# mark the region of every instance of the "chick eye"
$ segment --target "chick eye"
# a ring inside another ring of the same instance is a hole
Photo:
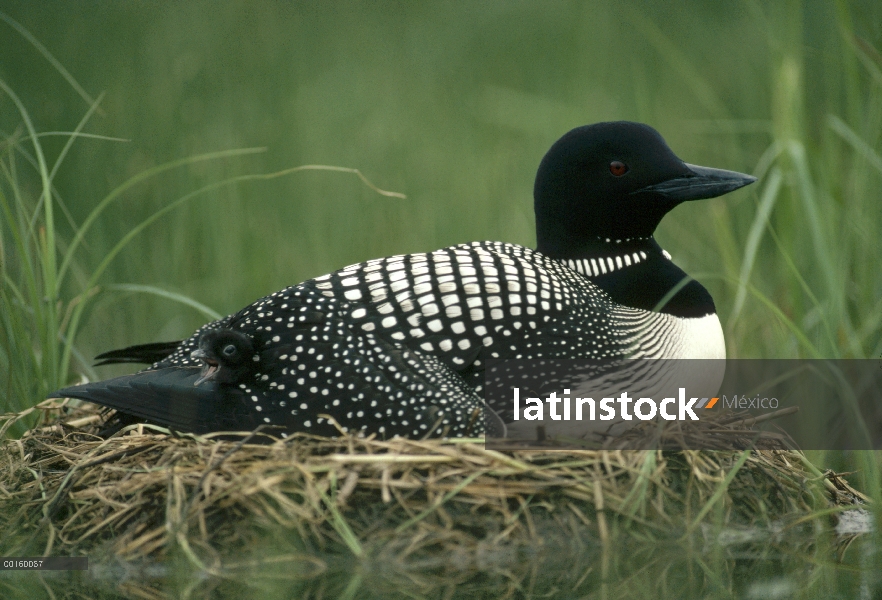
[[[237,353],[235,352],[237,351],[235,345],[231,344],[230,344],[226,346],[225,346],[222,351],[225,356],[232,356]]]
[[[610,173],[616,177],[620,177],[627,173],[629,169],[626,164],[620,161],[612,161],[609,166]]]

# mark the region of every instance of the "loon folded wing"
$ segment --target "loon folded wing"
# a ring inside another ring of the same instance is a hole
[[[244,395],[237,389],[219,390],[215,385],[193,386],[201,371],[197,368],[165,368],[157,370],[147,370],[102,381],[73,386],[53,392],[49,397],[64,398],[74,398],[99,404],[173,430],[201,434],[216,431],[246,431],[254,428],[256,423],[245,402]]]

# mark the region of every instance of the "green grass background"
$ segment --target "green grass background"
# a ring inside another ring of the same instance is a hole
[[[533,245],[532,184],[536,166],[551,143],[572,127],[602,120],[629,119],[652,124],[686,162],[754,173],[761,181],[727,197],[682,205],[664,220],[656,236],[678,264],[705,284],[716,300],[731,357],[879,358],[882,353],[882,5],[878,0],[530,2],[297,2],[257,0],[218,2],[0,0],[0,412],[25,409],[79,376],[108,377],[131,369],[90,367],[94,354],[126,345],[182,338],[208,319],[195,302],[225,315],[276,289],[367,259],[486,238]],[[858,471],[853,482],[877,500],[882,499],[878,453],[811,453],[815,465]],[[269,179],[247,178],[308,163],[357,168],[378,187],[407,194],[405,200],[379,195],[351,174],[308,170]],[[266,150],[198,161],[197,155],[246,148]],[[144,286],[167,297],[119,288],[126,284]],[[146,218],[179,203],[142,230]],[[95,136],[41,135],[75,130]]]
[[[551,143],[574,125],[625,118],[652,124],[686,162],[755,173],[761,182],[724,198],[682,205],[664,220],[656,237],[682,267],[710,288],[725,328],[730,357],[878,357],[882,351],[882,258],[880,201],[882,109],[882,3],[874,1],[706,2],[272,2],[35,2],[2,0],[0,10],[23,26],[62,64],[91,100],[105,94],[81,131],[125,140],[68,137],[38,137],[48,167],[41,178],[21,107],[37,132],[70,132],[83,123],[91,105],[9,22],[0,22],[0,78],[21,104],[0,92],[0,192],[7,208],[0,232],[3,284],[0,347],[0,409],[29,407],[51,389],[74,380],[96,353],[130,344],[181,338],[208,319],[204,313],[159,295],[107,289],[112,284],[144,284],[195,300],[224,315],[276,289],[363,260],[486,238],[533,245],[532,184],[537,164]],[[317,163],[357,168],[379,187],[407,194],[406,200],[380,196],[351,174],[311,171],[221,186],[186,201],[141,232],[99,272],[114,245],[146,218],[194,190],[234,177]],[[203,153],[250,147],[267,148],[261,153],[184,164],[130,187],[102,212],[71,254],[70,268],[58,282],[54,276],[78,229],[110,191],[147,169]],[[62,152],[63,162],[52,177],[53,214],[41,202],[49,181],[46,175]],[[72,341],[71,363],[61,352]],[[103,368],[101,378],[125,371]]]

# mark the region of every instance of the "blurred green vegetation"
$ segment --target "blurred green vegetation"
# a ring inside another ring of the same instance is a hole
[[[656,237],[686,271],[701,278],[717,301],[731,357],[879,357],[882,304],[879,136],[882,129],[882,7],[875,1],[736,3],[598,2],[484,3],[96,2],[85,4],[4,1],[0,7],[46,47],[91,97],[105,95],[82,131],[130,141],[76,138],[52,182],[58,198],[54,226],[59,257],[92,209],[117,186],[146,169],[201,153],[262,146],[266,152],[184,165],[135,185],[95,220],[57,292],[59,323],[109,250],[144,218],[190,192],[237,175],[272,172],[301,164],[319,163],[358,168],[380,188],[404,192],[406,201],[380,196],[349,174],[310,172],[219,187],[182,204],[133,239],[99,278],[99,284],[147,284],[191,298],[225,315],[273,290],[371,257],[426,250],[480,238],[533,244],[532,178],[547,146],[572,126],[604,120],[629,119],[653,124],[685,161],[761,174],[761,183],[729,197],[682,206],[664,220]],[[86,306],[74,346],[85,359],[105,349],[185,336],[207,319],[203,313],[163,297],[100,288]],[[44,57],[8,23],[0,23],[0,77],[26,107],[36,132],[73,131],[91,107]],[[13,180],[24,205],[36,208],[43,180],[25,159],[35,153],[9,94],[1,94],[0,117],[7,177],[1,185],[8,198]],[[13,280],[20,274],[10,232],[2,230],[3,271]],[[50,166],[70,139],[62,135],[39,138]],[[6,331],[27,326],[27,310],[5,305]],[[3,345],[7,365],[24,349]],[[11,406],[30,405],[39,397],[6,399]],[[35,341],[37,362],[45,359],[41,341]],[[76,359],[69,373],[87,370]]]
[[[81,373],[94,377],[89,358],[106,349],[184,337],[208,319],[195,302],[225,315],[281,287],[363,260],[486,238],[533,245],[532,186],[535,169],[550,144],[571,127],[604,120],[631,119],[652,124],[686,162],[755,173],[761,182],[727,197],[681,206],[664,220],[656,236],[678,264],[709,287],[724,325],[730,357],[879,357],[882,352],[882,185],[882,4],[878,0],[697,2],[346,2],[228,1],[152,2],[0,0],[0,10],[28,30],[83,88],[81,95],[38,49],[6,21],[0,29],[0,218],[0,411],[23,409]],[[173,161],[184,163],[131,186],[98,217],[74,252],[65,278],[56,282],[57,270],[82,224],[107,195],[132,178]],[[225,184],[237,176],[277,172],[303,163],[356,167],[380,188],[405,193],[405,200],[380,196],[352,175],[319,171]],[[857,468],[861,488],[880,499],[879,467],[871,452],[812,458]],[[206,186],[214,186],[159,218],[99,271],[120,239],[159,210]],[[84,133],[129,141],[44,134],[35,146],[29,133],[70,132],[81,126]],[[212,160],[192,160],[197,155],[242,148],[266,148]],[[123,290],[120,283],[165,290],[165,296]],[[73,332],[72,361],[65,365],[63,344]],[[77,332],[70,325],[78,306],[84,307]],[[96,375],[107,377],[127,370],[105,367]]]

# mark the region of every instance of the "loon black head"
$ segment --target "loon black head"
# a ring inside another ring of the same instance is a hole
[[[682,317],[700,317],[716,313],[713,299],[703,286],[690,278],[671,261],[654,240],[653,233],[665,214],[684,201],[716,197],[756,181],[751,175],[686,164],[675,155],[658,132],[647,125],[629,122],[610,122],[579,127],[568,132],[551,147],[539,165],[534,190],[538,251],[560,260],[589,277],[617,303],[639,309],[656,310]]]
[[[552,145],[539,165],[534,190],[538,251],[555,258],[574,258],[590,255],[591,247],[601,240],[626,240],[651,237],[664,215],[681,202],[716,197],[756,181],[754,177],[736,172],[690,165],[679,159],[656,130],[644,124],[620,121],[594,124],[573,129]]]
[[[199,348],[191,353],[191,358],[201,360],[204,365],[199,379],[193,384],[197,386],[206,381],[214,381],[220,384],[229,384],[241,381],[255,366],[254,356],[255,356],[254,346],[250,338],[243,333],[227,329],[216,329],[207,331],[199,338]]]

